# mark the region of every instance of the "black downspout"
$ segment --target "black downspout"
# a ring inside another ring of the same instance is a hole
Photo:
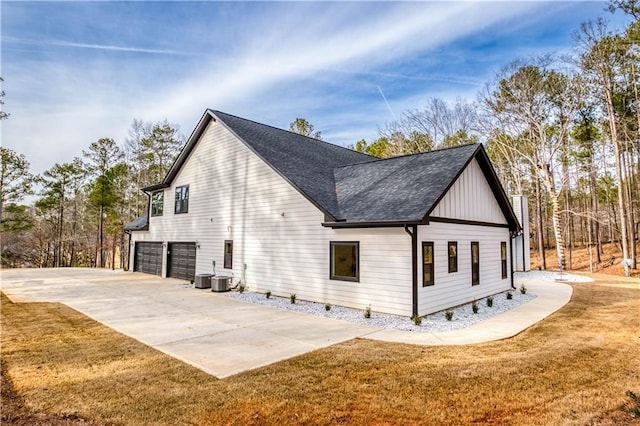
[[[407,234],[411,236],[412,242],[411,241],[412,253],[412,317],[418,316],[418,284],[417,269],[418,264],[417,253],[417,225],[412,225],[410,232],[408,225],[405,225],[404,229]]]
[[[511,287],[512,289],[516,289],[515,285],[514,284],[514,270],[513,255],[514,257],[513,248],[513,239],[515,238],[511,232],[510,235],[509,243],[510,249],[510,257],[509,255],[510,260],[511,272]]]

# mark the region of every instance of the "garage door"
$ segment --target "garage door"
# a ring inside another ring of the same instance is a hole
[[[157,275],[162,275],[162,243],[158,242],[136,242],[135,247],[135,252],[134,271],[142,272]]]
[[[196,252],[196,248],[195,243],[169,243],[168,254],[168,271],[167,276],[180,279],[191,280],[195,278]]]

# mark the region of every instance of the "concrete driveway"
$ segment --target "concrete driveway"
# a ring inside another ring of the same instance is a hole
[[[240,302],[208,290],[195,289],[183,280],[165,279],[141,273],[81,268],[51,268],[47,269],[18,269],[1,271],[1,289],[13,302],[58,302],[63,303],[118,331],[220,378],[269,364],[370,333],[377,330],[341,321]]]

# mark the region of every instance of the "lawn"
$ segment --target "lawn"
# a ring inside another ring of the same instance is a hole
[[[3,424],[28,424],[20,420],[32,415],[55,420],[46,424],[85,424],[83,420],[104,424],[425,424],[505,424],[524,425],[547,424],[640,424],[640,420],[624,410],[633,407],[626,391],[640,392],[640,285],[624,278],[606,277],[593,284],[575,284],[572,302],[550,317],[512,339],[484,344],[453,347],[425,347],[356,339],[249,372],[219,380],[103,326],[69,308],[58,304],[13,304],[2,295],[2,360],[16,391],[18,404],[3,404]],[[3,385],[3,400],[8,389]]]

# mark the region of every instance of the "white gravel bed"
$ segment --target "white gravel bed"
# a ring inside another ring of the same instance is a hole
[[[451,309],[454,313],[451,321],[446,320],[444,311],[424,316],[421,325],[417,326],[407,317],[375,312],[375,306],[371,307],[372,311],[370,319],[364,317],[365,309],[355,309],[331,305],[329,312],[325,308],[325,304],[298,300],[293,305],[289,298],[273,296],[267,299],[265,293],[257,293],[246,290],[242,293],[235,291],[223,294],[229,297],[247,302],[283,309],[296,311],[373,327],[418,332],[441,332],[464,328],[509,310],[533,300],[536,296],[529,293],[523,294],[518,290],[511,290],[513,298],[508,300],[505,292],[493,295],[493,307],[488,307],[486,298],[477,300],[478,313],[473,313],[471,303]]]
[[[514,275],[516,282],[519,280],[537,280],[555,282],[553,281],[571,282],[575,283],[586,282],[593,282],[594,280],[590,277],[557,272],[558,271],[546,271],[532,270],[527,272],[516,272]]]

